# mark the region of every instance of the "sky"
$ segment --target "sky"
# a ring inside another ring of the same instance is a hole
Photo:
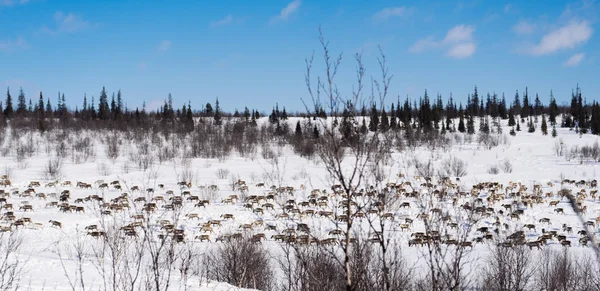
[[[243,0],[197,1],[138,1],[0,0],[0,87],[9,88],[14,97],[21,86],[29,98],[37,98],[41,91],[55,105],[58,92],[64,93],[69,107],[81,106],[84,94],[97,100],[103,85],[110,92],[121,91],[128,108],[141,107],[144,101],[149,109],[158,108],[171,92],[176,108],[190,101],[195,109],[218,98],[222,108],[227,111],[247,107],[268,111],[277,103],[291,112],[304,110],[304,104],[312,102],[305,83],[306,59],[314,55],[313,85],[318,75],[323,76],[323,52],[319,40],[319,26],[334,58],[341,53],[342,59],[335,81],[342,96],[349,96],[356,87],[356,53],[361,54],[366,69],[364,94],[368,97],[372,91],[372,80],[381,80],[378,58],[382,49],[392,78],[386,102],[388,106],[399,98],[420,98],[427,88],[428,96],[442,95],[445,101],[451,93],[455,101],[465,101],[476,85],[480,93],[504,93],[510,102],[517,91],[522,92],[528,87],[530,95],[537,93],[547,105],[551,89],[559,104],[569,102],[571,92],[578,84],[588,101],[597,100],[600,90],[600,43],[597,32],[600,8],[599,1],[515,1],[477,0],[441,1],[333,0],[327,1],[297,0],[249,1]]]

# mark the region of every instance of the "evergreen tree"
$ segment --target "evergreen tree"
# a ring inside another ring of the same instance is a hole
[[[360,133],[362,134],[366,134],[368,132],[368,128],[366,124],[366,120],[364,116],[362,119],[362,124],[360,128]]]
[[[45,107],[42,92],[40,92],[40,95],[38,103],[36,107],[36,112],[39,117],[39,118],[43,119],[45,115]]]
[[[472,115],[470,115],[468,120],[467,123],[467,133],[469,134],[473,134],[475,133],[474,120]]]
[[[466,131],[464,119],[464,113],[462,108],[462,104],[461,103],[459,110],[458,115],[459,113],[459,117],[458,130],[459,132],[463,133]]]
[[[552,128],[552,132],[551,134],[554,139],[557,135],[556,125],[553,125]]]
[[[385,108],[382,107],[381,119],[379,127],[382,132],[386,132],[389,130],[390,126],[389,121]]]
[[[375,104],[372,104],[371,113],[370,115],[369,130],[373,132],[376,132],[379,126],[379,119],[377,110]]]
[[[92,96],[91,103],[90,111],[90,115],[91,119],[96,119],[97,117],[96,108],[95,110],[95,105],[94,96]],[[144,101],[144,105],[143,109],[145,110],[145,103]]]
[[[514,126],[515,124],[515,118],[513,112],[512,108],[511,110],[510,108],[508,115],[508,126]]]
[[[520,122],[521,121],[517,120],[516,129],[516,131],[521,131],[520,126]]]
[[[116,104],[115,93],[113,92],[111,101],[110,106],[110,111],[113,118],[114,119],[116,119],[117,106]]]
[[[211,117],[212,117],[214,112],[213,111],[212,105],[209,103],[208,102],[205,106],[205,112],[206,116]]]
[[[531,133],[535,132],[535,126],[533,121],[531,117],[529,117],[528,124],[528,132]]]
[[[281,120],[287,120],[288,118],[288,117],[285,107],[284,107],[282,112],[281,115]]]
[[[549,116],[549,118],[550,124],[555,125],[556,123],[556,118],[558,114],[558,107],[552,91],[550,93]]]
[[[517,89],[515,96],[514,102],[512,108],[513,106],[514,113],[512,114],[519,114],[521,111],[521,104],[518,91]]]
[[[27,111],[29,112],[33,112],[34,110],[33,104],[31,98],[29,99],[29,103]]]
[[[6,104],[4,108],[3,113],[6,118],[8,118],[12,117],[13,111],[12,99],[9,88],[7,88],[7,91]]]
[[[109,107],[107,93],[105,87],[103,87],[99,99],[98,112],[98,116],[100,120],[108,120],[110,117],[110,109]]]
[[[53,112],[53,111],[50,101],[49,97],[47,98],[46,107],[46,113],[47,115],[51,115]]]
[[[214,120],[216,125],[220,125],[222,124],[221,115],[221,110],[219,105],[219,101],[217,97],[216,101],[215,106]]]
[[[313,139],[319,139],[320,137],[320,132],[317,126],[315,125],[313,128]]]
[[[247,106],[246,106],[244,110],[243,117],[244,115],[245,122],[249,122],[251,115],[250,117],[250,112]]]
[[[528,89],[527,86],[523,97],[523,103],[521,111],[521,118],[526,118],[530,116],[529,105],[528,93]]]
[[[24,93],[21,87],[20,92],[18,98],[17,111],[17,115],[22,116],[24,116],[27,112],[27,101]]]
[[[542,114],[541,129],[543,135],[547,135],[548,134],[547,129],[547,122],[544,114],[543,116]]]
[[[534,114],[537,116],[543,113],[543,105],[540,100],[538,94],[536,93],[535,103],[534,108]]]
[[[116,115],[117,119],[119,119],[122,117],[124,109],[123,106],[122,95],[120,90],[118,90],[117,97]],[[184,107],[185,109],[185,104]]]
[[[299,119],[296,124],[295,133],[295,135],[297,138],[301,138],[302,136],[302,129]]]

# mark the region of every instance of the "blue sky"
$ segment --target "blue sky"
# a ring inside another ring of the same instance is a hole
[[[547,103],[551,89],[560,103],[569,101],[571,89],[579,83],[587,100],[596,99],[600,91],[600,44],[597,33],[600,3],[589,0],[571,2],[555,1],[370,1],[346,0],[316,1],[307,0],[257,1],[236,0],[230,1],[98,1],[0,0],[0,86],[9,86],[14,96],[22,86],[28,97],[38,96],[40,90],[56,104],[56,94],[63,91],[71,108],[82,103],[83,94],[97,97],[103,85],[110,92],[120,89],[129,107],[134,108],[146,101],[149,108],[157,108],[171,92],[177,107],[190,100],[195,109],[218,98],[224,110],[243,109],[243,105],[267,111],[277,102],[292,111],[303,109],[301,98],[309,99],[304,80],[305,60],[315,51],[315,75],[322,66],[322,56],[317,37],[320,25],[333,53],[344,53],[337,84],[343,95],[351,93],[355,72],[354,53],[362,52],[368,76],[379,77],[377,45],[383,49],[393,76],[388,103],[395,102],[397,96],[417,98],[427,89],[430,96],[440,93],[446,98],[451,92],[455,100],[464,101],[476,84],[481,92],[504,92],[511,101],[517,89],[521,92],[528,86],[530,94],[539,93],[543,102]]]

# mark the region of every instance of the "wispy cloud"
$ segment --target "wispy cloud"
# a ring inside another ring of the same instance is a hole
[[[28,43],[26,42],[24,38],[20,37],[19,37],[14,40],[0,40],[0,51],[5,52],[9,52],[14,51],[20,49],[24,49],[29,47]]]
[[[157,51],[161,52],[165,52],[169,50],[172,46],[172,42],[169,40],[164,40],[158,45],[157,50]]]
[[[404,16],[410,13],[411,9],[403,6],[401,7],[391,7],[385,8],[381,10],[374,14],[373,18],[376,20],[380,21],[384,21],[392,17],[399,17]]]
[[[429,49],[442,48],[446,50],[446,56],[453,58],[460,59],[469,57],[474,54],[476,50],[476,46],[473,35],[475,31],[475,27],[470,25],[457,25],[449,30],[443,40],[437,40],[432,36],[425,37],[415,42],[409,49],[410,52],[415,53],[420,53]]]
[[[211,27],[215,27],[220,26],[231,24],[233,20],[233,16],[230,14],[228,15],[222,19],[215,21],[211,22],[210,25]]]
[[[532,23],[522,20],[513,26],[513,30],[516,34],[521,35],[527,35],[531,34],[535,31],[537,26],[535,23]]]
[[[3,6],[10,7],[10,6],[27,4],[31,0],[0,0],[0,7]]]
[[[507,13],[511,12],[511,11],[513,7],[511,6],[513,5],[509,3],[505,5],[504,8],[504,12]]]
[[[291,2],[288,5],[282,9],[279,14],[273,17],[270,22],[272,24],[279,21],[284,21],[288,19],[290,15],[297,11],[300,8],[301,4],[301,0],[295,0]]]
[[[80,16],[75,15],[74,13],[70,13],[66,14],[60,11],[59,11],[54,14],[54,18],[55,24],[53,29],[47,26],[42,27],[42,31],[48,34],[52,35],[56,35],[62,33],[72,33],[90,28],[93,25],[88,21],[83,20]]]
[[[446,56],[451,57],[456,59],[460,59],[469,57],[474,54],[474,53],[476,49],[476,45],[472,42],[469,42],[465,43],[461,43],[454,45],[447,51]]]
[[[529,51],[530,54],[537,56],[551,54],[563,50],[572,49],[587,42],[592,37],[593,30],[588,21],[573,21],[568,24],[550,32],[543,36],[539,43],[533,46]]]
[[[585,58],[585,54],[583,53],[577,53],[573,55],[564,63],[565,66],[570,67],[576,66]]]

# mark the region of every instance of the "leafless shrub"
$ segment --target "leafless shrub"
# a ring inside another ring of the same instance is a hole
[[[108,158],[112,159],[113,161],[117,159],[119,157],[120,151],[120,139],[116,132],[106,135],[105,151]]]
[[[501,170],[505,173],[512,173],[513,169],[512,163],[511,163],[509,159],[506,159],[501,162],[500,162],[499,166]]]
[[[72,161],[77,164],[89,161],[95,157],[95,152],[93,140],[89,136],[81,137],[76,136],[71,147],[71,153]]]
[[[415,157],[413,161],[413,163],[415,167],[416,174],[417,174],[423,177],[431,177],[433,176],[435,172],[434,168],[433,161],[432,159],[429,159],[425,162],[422,161]]]
[[[50,158],[47,162],[44,169],[44,175],[45,179],[50,180],[57,180],[61,177],[62,167],[62,162],[61,158],[57,156],[57,157]]]
[[[259,243],[255,243],[246,238],[227,242],[217,247],[209,254],[204,262],[206,267],[203,272],[210,279],[228,283],[241,288],[248,288],[264,290],[270,290],[274,289],[274,275],[270,260],[269,252]]]
[[[566,144],[564,142],[562,138],[558,138],[560,139],[556,140],[553,147],[556,155],[559,156],[563,156],[564,154],[567,150]]]
[[[453,156],[451,156],[443,161],[442,160],[441,168],[438,172],[441,176],[446,177],[464,177],[467,173],[467,163],[463,160]]]
[[[111,175],[111,170],[110,166],[106,163],[105,162],[101,162],[96,164],[98,173],[102,176],[107,176]]]
[[[22,247],[24,241],[19,231],[15,231],[11,232],[6,232],[0,233],[0,290],[18,290],[21,282],[21,278],[24,273],[24,269],[26,261],[22,260],[19,255],[18,255]]]
[[[484,133],[479,133],[477,137],[478,138],[478,142],[479,144],[484,146],[485,148],[489,150],[499,145],[501,141],[500,135]]]
[[[216,170],[216,174],[217,178],[222,180],[227,178],[229,176],[230,172],[228,169],[224,168],[220,168]]]
[[[282,244],[283,255],[277,257],[277,261],[283,273],[283,278],[282,283],[279,289],[284,290],[305,290],[309,291],[330,290],[345,290],[346,287],[345,282],[344,271],[339,262],[340,259],[331,250],[319,247],[311,246],[294,246],[287,244]]]
[[[539,269],[535,277],[535,286],[537,290],[582,290],[576,287],[581,283],[579,281],[576,261],[573,260],[572,256],[566,248],[561,251],[555,251],[548,249],[544,249],[540,257]]]
[[[487,173],[492,175],[496,175],[499,174],[500,170],[498,166],[498,165],[493,164],[495,165],[490,165],[487,170]]]
[[[496,290],[500,291],[519,290],[528,290],[529,285],[535,273],[536,267],[533,257],[532,251],[525,246],[517,246],[510,248],[502,247],[493,245],[487,260],[480,275],[482,279],[481,290]]]

